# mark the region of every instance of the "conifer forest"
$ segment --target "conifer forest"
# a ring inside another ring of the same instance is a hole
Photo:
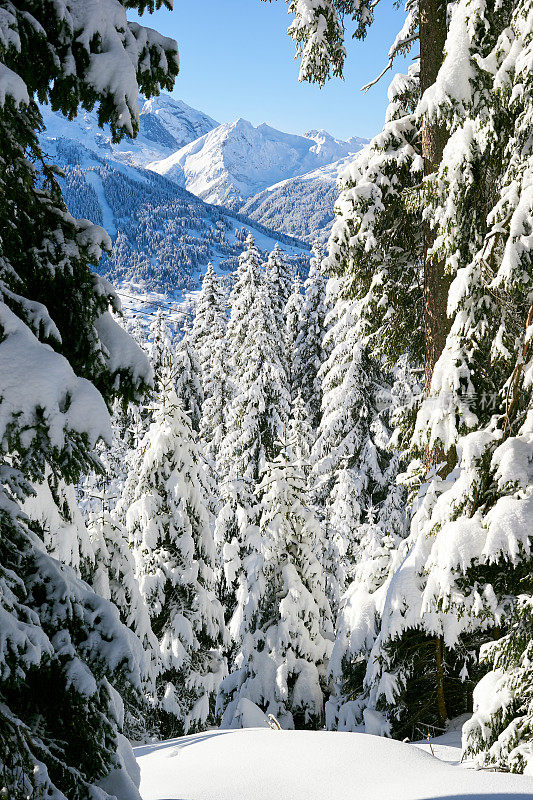
[[[163,11],[180,19],[183,4],[165,0],[0,0],[0,797],[5,800],[476,800],[533,798],[533,1],[525,0],[329,0],[245,1],[268,17],[285,5],[301,82],[323,87],[343,77],[387,12],[401,15],[400,30],[378,55],[385,68],[364,90],[388,85],[388,104],[376,135],[340,140],[323,130],[293,135],[242,120],[221,124],[177,99],[188,33],[180,24],[180,42],[154,29]],[[227,47],[238,47],[228,23]]]

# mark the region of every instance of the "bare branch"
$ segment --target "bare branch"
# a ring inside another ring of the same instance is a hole
[[[388,64],[376,78],[369,83],[363,86],[361,89],[362,92],[365,93],[372,87],[379,82],[379,81],[388,70],[392,68],[393,60],[391,59]]]
[[[399,42],[389,55],[389,62],[376,78],[361,88],[362,93],[366,93],[371,88],[379,82],[382,77],[386,74],[386,72],[392,68],[395,56],[400,52],[401,52],[408,46],[419,38],[419,34],[417,33],[400,42]]]

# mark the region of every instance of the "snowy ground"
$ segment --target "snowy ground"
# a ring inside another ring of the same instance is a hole
[[[458,761],[457,734],[453,733],[438,738],[433,745],[438,759],[423,750],[430,745],[407,744],[364,734],[254,729],[213,731],[135,748],[135,752],[141,771],[141,794],[144,800],[502,800],[533,799],[533,778],[468,769],[453,763]]]

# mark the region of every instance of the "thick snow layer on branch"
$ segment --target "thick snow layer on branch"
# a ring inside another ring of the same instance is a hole
[[[6,66],[0,62],[0,109],[5,103],[7,98],[12,98],[16,106],[29,103],[29,97],[26,85],[20,77]]]
[[[439,106],[448,104],[452,101],[456,103],[466,103],[471,99],[472,91],[472,79],[474,75],[474,69],[471,57],[472,20],[478,17],[473,6],[485,6],[484,0],[477,0],[468,4],[460,3],[452,11],[452,15],[446,43],[446,56],[435,83],[424,93],[419,108],[419,113],[432,115],[437,113]]]
[[[118,126],[132,136],[139,117],[138,96],[139,86],[137,78],[139,73],[150,72],[154,52],[158,54],[160,68],[167,70],[165,51],[172,52],[177,60],[178,54],[176,42],[152,30],[127,21],[124,5],[116,0],[71,0],[68,4],[60,0],[63,19],[71,30],[78,32],[75,41],[76,46],[84,49],[90,58],[84,79],[99,97],[111,96],[117,111]],[[63,65],[66,74],[76,70],[73,54],[69,51]],[[96,41],[99,47],[94,47]]]
[[[153,380],[153,370],[144,352],[134,339],[120,326],[109,312],[105,312],[95,323],[99,338],[103,346],[108,369],[114,374],[124,371],[130,372],[136,386],[146,383],[151,384]]]
[[[111,426],[108,412],[100,393],[88,380],[76,376],[67,360],[47,345],[40,343],[30,330],[4,303],[0,303],[0,327],[3,337],[0,343],[0,439],[8,435],[10,426],[15,424],[21,432],[22,445],[29,448],[39,426],[45,425],[52,447],[62,448],[65,444],[67,430],[87,434],[92,447],[100,437],[111,442]]]

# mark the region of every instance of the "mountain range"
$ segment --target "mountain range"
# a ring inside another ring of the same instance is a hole
[[[312,130],[304,135],[286,134],[266,124],[255,126],[243,119],[222,124],[179,100],[163,94],[148,100],[140,98],[140,130],[137,139],[113,143],[109,134],[99,128],[95,112],[80,113],[71,123],[47,107],[42,108],[47,137],[74,140],[103,158],[148,169],[161,175],[204,200],[242,213],[254,221],[311,243],[315,238],[326,240],[333,220],[338,176],[368,140],[355,136],[345,141],[337,139],[324,130]]]
[[[114,241],[113,255],[104,257],[99,268],[137,308],[157,296],[183,305],[198,287],[207,262],[211,260],[219,274],[228,275],[235,269],[248,232],[252,233],[264,258],[278,240],[296,269],[305,275],[309,258],[309,243],[318,236],[324,240],[333,218],[337,173],[365,143],[361,138],[340,141],[324,131],[311,131],[304,136],[283,133],[265,124],[255,127],[243,119],[220,125],[210,117],[165,94],[149,100],[140,99],[140,128],[138,138],[114,144],[108,131],[99,128],[95,112],[82,112],[70,122],[48,107],[41,107],[46,128],[41,137],[43,148],[63,170],[62,186],[67,204],[74,216],[87,218],[104,226]]]
[[[286,179],[304,175],[356,152],[363,146],[364,141],[354,137],[348,141],[340,141],[325,131],[311,131],[304,136],[284,133],[264,124],[255,127],[243,118],[235,122],[222,124],[163,159],[148,164],[147,168],[167,177],[206,201],[239,209],[245,200]]]

